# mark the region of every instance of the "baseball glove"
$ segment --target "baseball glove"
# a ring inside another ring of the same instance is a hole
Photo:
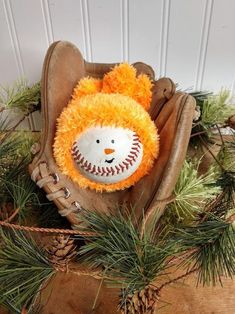
[[[195,101],[191,96],[181,92],[175,92],[175,85],[170,79],[164,78],[154,81],[154,72],[151,67],[143,63],[139,62],[133,64],[138,73],[146,73],[154,82],[152,102],[149,113],[156,125],[160,136],[160,153],[150,174],[145,176],[135,185],[131,188],[119,191],[98,193],[89,189],[81,189],[60,171],[53,156],[53,145],[56,129],[56,122],[63,109],[68,103],[74,88],[78,81],[85,76],[101,78],[116,64],[100,64],[86,62],[77,48],[72,43],[60,41],[54,43],[50,46],[46,55],[43,68],[41,86],[42,108],[42,133],[39,151],[30,165],[29,169],[32,179],[39,187],[44,189],[47,194],[48,199],[54,201],[61,215],[66,216],[73,226],[79,223],[76,213],[85,209],[100,211],[111,211],[116,209],[118,204],[124,204],[130,207],[135,206],[137,216],[141,216],[144,209],[146,222],[151,219],[153,213],[161,216],[167,203],[172,199],[172,193],[183,162],[185,157],[190,135],[195,106]]]

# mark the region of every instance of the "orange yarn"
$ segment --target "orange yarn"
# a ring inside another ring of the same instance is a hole
[[[75,88],[72,97],[76,99],[89,94],[94,94],[100,92],[109,94],[113,93],[116,94],[116,93],[128,96],[136,100],[140,104],[147,110],[149,109],[152,97],[152,91],[151,93],[152,84],[150,80],[146,74],[142,74],[136,77],[136,69],[132,66],[126,63],[124,63],[114,67],[112,71],[111,71],[105,75],[102,81],[98,79],[91,78],[87,78],[81,79],[77,86]]]
[[[110,192],[127,188],[136,183],[142,177],[148,173],[153,165],[154,160],[157,156],[159,151],[159,140],[156,127],[149,115],[145,110],[150,105],[151,97],[151,83],[146,75],[141,75],[136,78],[136,72],[134,68],[127,64],[122,64],[117,66],[109,73],[105,75],[103,81],[91,78],[83,78],[75,88],[70,103],[62,112],[58,120],[58,125],[54,145],[54,156],[58,165],[63,173],[68,176],[82,188],[90,188],[100,192],[105,191]],[[71,154],[71,148],[74,142],[82,132],[94,126],[107,126],[120,127],[134,131],[138,136],[143,146],[143,156],[140,165],[134,173],[129,177],[117,183],[107,184],[95,182],[87,178],[78,171]]]
[[[100,92],[102,87],[102,81],[98,79],[90,78],[86,77],[86,78],[81,79],[79,83],[74,89],[72,96],[72,99],[76,99],[80,98],[89,94],[94,94]]]

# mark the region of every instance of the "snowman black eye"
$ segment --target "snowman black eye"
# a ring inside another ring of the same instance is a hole
[[[111,140],[111,143],[114,143],[114,140]]]
[[[100,139],[99,141],[97,138],[96,143],[100,143]]]

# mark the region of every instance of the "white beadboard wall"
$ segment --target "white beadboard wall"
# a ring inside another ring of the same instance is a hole
[[[76,44],[80,49],[87,60],[97,62],[108,62],[127,61],[132,62],[143,61],[149,64],[155,69],[156,77],[169,76],[183,88],[206,89],[217,91],[222,87],[230,88],[235,93],[235,0],[230,0],[0,0],[0,85],[10,84],[19,77],[26,77],[32,84],[40,79],[43,58],[49,45],[55,40],[67,40]],[[29,127],[36,127],[36,119],[29,119]]]

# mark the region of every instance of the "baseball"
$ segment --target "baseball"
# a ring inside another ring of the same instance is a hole
[[[137,134],[132,130],[120,127],[107,127],[97,126],[95,127],[90,127],[80,134],[73,144],[71,153],[76,167],[77,167],[80,173],[89,179],[99,183],[108,184],[116,183],[128,178],[136,171],[141,163],[143,155],[143,146]]]

